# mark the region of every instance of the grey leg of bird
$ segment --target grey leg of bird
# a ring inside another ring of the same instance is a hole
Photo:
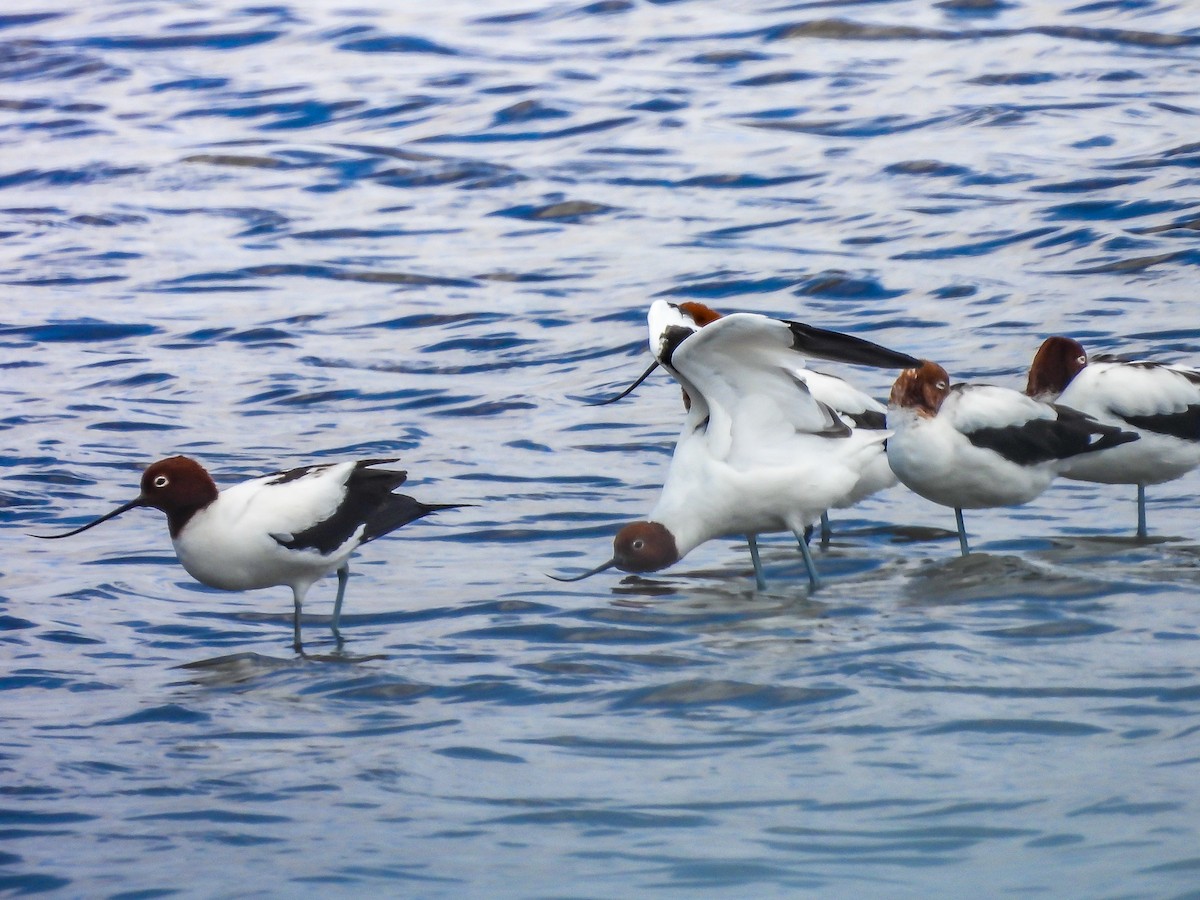
[[[832,532],[827,511],[821,513],[821,541],[822,547],[826,547],[829,543],[831,538]]]
[[[338,628],[345,591],[349,576],[348,562],[337,569],[338,587],[331,623],[331,628],[338,647],[342,647],[343,639]]]
[[[766,584],[759,553],[756,536],[752,534],[746,535],[748,543],[755,574],[756,588],[761,591],[766,588]]]
[[[293,587],[294,601],[294,620],[293,624],[294,634],[294,649],[298,654],[303,655],[303,650],[301,636],[301,613],[303,601],[307,588],[302,589]]]
[[[961,508],[956,508],[955,513],[961,554],[964,558],[969,555],[969,548],[966,536],[962,510]]]
[[[1145,503],[1145,485],[1137,484],[1138,517],[1137,534],[1138,538],[1147,538],[1147,533]]]
[[[821,582],[817,574],[814,562],[802,529],[795,529],[793,532],[798,542],[801,553],[804,559],[809,578],[811,591],[817,591],[821,586]]]

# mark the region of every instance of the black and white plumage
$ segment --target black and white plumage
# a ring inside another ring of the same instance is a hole
[[[195,580],[222,590],[239,591],[286,585],[292,589],[294,602],[294,647],[302,653],[300,616],[303,602],[311,586],[324,575],[337,571],[339,585],[330,626],[340,644],[338,624],[349,572],[348,559],[359,546],[439,509],[451,509],[456,505],[429,505],[393,491],[407,480],[407,472],[375,467],[399,461],[395,458],[362,460],[303,467],[246,480],[220,492],[204,467],[188,457],[175,456],[151,464],[142,475],[140,496],[100,518],[55,538],[72,536],[136,507],[153,507],[167,513],[170,534],[180,563]]]
[[[817,359],[880,368],[898,369],[918,365],[920,361],[909,355],[854,336],[797,322],[761,316],[759,334],[763,352],[770,352],[777,363],[785,366],[800,389],[806,389],[814,399],[835,411],[841,420],[857,429],[885,430],[886,407],[843,378],[808,368],[807,359]],[[657,299],[648,312],[648,343],[655,362],[632,384],[606,404],[625,397],[661,365],[682,385],[685,407],[690,407],[691,399],[686,382],[672,362],[675,349],[692,335],[722,318],[722,314],[704,304],[693,301],[677,303]],[[857,487],[835,505],[840,508],[848,507],[896,483],[896,479],[883,456],[864,471]],[[830,535],[828,515],[821,513],[822,537],[827,541]],[[792,353],[776,356],[780,348],[789,348]]]
[[[1056,335],[1045,340],[1031,363],[1026,391],[1031,396],[1071,406],[1099,420],[1139,434],[1139,441],[1073,459],[1062,471],[1063,477],[1091,482],[1138,485],[1138,537],[1146,537],[1145,486],[1174,480],[1200,464],[1200,370],[1148,361],[1127,361],[1108,356],[1089,358],[1083,346],[1073,339]]]
[[[884,458],[884,432],[851,428],[832,408],[816,399],[796,374],[792,331],[783,322],[760,315],[733,313],[691,333],[672,347],[666,359],[691,401],[658,501],[645,520],[624,526],[615,537],[613,559],[577,578],[615,567],[634,573],[654,572],[673,564],[699,545],[715,537],[742,534],[748,537],[758,585],[765,584],[756,544],[756,534],[787,530],[797,536],[812,587],[820,584],[803,532],[829,507],[838,504],[857,490],[866,472]],[[651,311],[670,314],[656,303]]]
[[[892,388],[887,425],[894,431],[887,444],[888,459],[899,480],[919,495],[955,510],[961,551],[964,556],[969,552],[961,510],[1023,504],[1039,496],[1072,459],[1138,440],[1137,435],[1100,422],[1071,408],[1039,401],[1014,390],[987,384],[952,384],[944,368],[927,360],[919,368],[903,371]]]

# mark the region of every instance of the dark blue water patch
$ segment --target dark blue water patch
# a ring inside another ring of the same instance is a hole
[[[539,120],[568,118],[571,114],[566,110],[551,106],[537,100],[527,99],[505,108],[495,113],[492,121],[494,125],[508,125]]]
[[[17,617],[5,614],[0,614],[0,631],[13,631],[26,629],[36,627],[34,622]]]
[[[727,680],[689,679],[634,691],[622,692],[612,705],[616,708],[651,707],[682,711],[699,706],[731,706],[754,711],[791,708],[841,700],[855,695],[857,691],[847,688],[807,688],[766,685]]]
[[[627,12],[634,8],[633,0],[598,0],[579,8],[575,13],[583,15],[608,16]]]
[[[1034,241],[1032,245],[1034,249],[1049,249],[1057,247],[1076,249],[1096,246],[1101,238],[1101,234],[1092,228],[1079,228],[1068,231],[1064,231],[1051,235],[1044,240]]]
[[[636,117],[625,116],[603,119],[579,125],[552,131],[495,132],[459,134],[446,134],[434,135],[416,139],[415,143],[481,143],[555,140],[614,129],[637,121]]]
[[[72,883],[70,879],[54,875],[37,873],[19,874],[0,873],[0,891],[9,896],[48,893],[64,889]]]
[[[0,825],[19,825],[23,826],[38,825],[42,826],[53,825],[71,824],[95,821],[98,817],[90,814],[66,812],[42,812],[25,808],[0,808]]]
[[[903,25],[868,24],[833,18],[772,27],[761,32],[767,41],[801,39],[864,41],[965,40],[971,41],[1006,40],[1023,35],[1041,35],[1075,41],[1111,43],[1136,47],[1173,48],[1200,45],[1200,35],[1184,34],[1167,34],[1129,29],[1050,25],[1013,29],[1004,28],[947,30]]]
[[[765,176],[746,173],[729,173],[698,176],[686,179],[675,184],[671,187],[697,187],[727,189],[766,188],[812,180],[821,176],[817,173],[797,175],[775,176]]]
[[[961,719],[923,729],[920,733],[928,735],[963,733],[975,733],[995,735],[1014,735],[1018,734],[1056,737],[1087,736],[1108,733],[1109,729],[1082,723],[1057,720],[1025,719]]]
[[[746,127],[845,138],[868,138],[934,128],[953,121],[958,114],[943,114],[921,118],[897,114],[886,114],[850,120],[829,119],[805,121],[747,121],[743,123]]]
[[[1158,215],[1196,207],[1195,201],[1179,200],[1151,200],[1111,201],[1095,200],[1045,207],[1040,211],[1041,217],[1053,219],[1077,219],[1091,221],[1120,221],[1132,218]]]
[[[1017,73],[1001,73],[987,74],[968,79],[966,83],[986,86],[1028,86],[1042,84],[1058,80],[1061,76],[1050,72],[1019,72]]]
[[[682,61],[702,65],[715,66],[725,68],[734,68],[746,62],[756,62],[771,59],[769,55],[761,52],[748,50],[721,50],[717,51],[710,51],[688,58]]]
[[[1111,189],[1144,181],[1147,176],[1109,177],[1095,176],[1083,179],[1029,187],[1030,191],[1040,193],[1086,193]]]
[[[930,296],[937,297],[943,299],[962,299],[968,297],[975,296],[978,292],[978,287],[973,285],[949,285],[929,291]]]
[[[110,283],[126,280],[126,276],[120,275],[96,276],[73,276],[39,277],[24,279],[14,279],[3,283],[15,286],[45,287],[50,286],[77,286]]]
[[[1200,231],[1200,217],[1190,217],[1159,225],[1131,229],[1138,234],[1165,234],[1169,237],[1181,237],[1189,239],[1194,239],[1196,231]],[[1177,235],[1171,235],[1170,232],[1181,232]]]
[[[660,97],[630,105],[629,110],[662,113],[675,112],[689,107],[690,103],[684,100],[677,100]]]
[[[961,177],[972,173],[970,169],[960,165],[952,164],[933,159],[926,159],[922,160],[912,160],[895,163],[885,167],[884,172],[888,174],[921,176],[926,177]]]
[[[185,429],[185,425],[162,422],[133,421],[125,420],[123,421],[112,421],[92,423],[85,427],[89,430],[124,433],[175,430]]]
[[[707,276],[697,276],[706,280],[696,281],[660,291],[652,296],[682,296],[708,300],[712,300],[749,294],[772,293],[788,289],[799,282],[799,278],[772,276],[757,279],[747,278],[728,278],[735,273],[717,272]]]
[[[308,231],[294,232],[288,236],[295,240],[330,241],[335,242],[360,239],[382,239],[440,234],[452,234],[461,232],[461,229],[446,228],[442,229],[426,229],[414,230],[399,228],[364,229],[360,228],[330,228]]]
[[[218,809],[196,809],[142,814],[127,817],[129,821],[207,822],[217,824],[258,825],[289,824],[295,820],[288,816]]]
[[[509,764],[521,764],[527,762],[524,758],[516,755],[498,752],[484,748],[464,746],[457,746],[433,750],[435,754],[453,759],[467,760],[473,762],[499,762]]]
[[[714,824],[708,817],[692,813],[654,813],[632,810],[597,809],[574,806],[565,806],[561,808],[509,814],[481,820],[481,824],[528,825],[565,825],[588,829],[614,829],[622,832],[631,829],[697,828]]]
[[[72,224],[90,227],[114,227],[131,224],[145,224],[150,221],[148,217],[136,214],[127,214],[110,213],[101,215],[93,214],[84,214],[71,217],[68,221]],[[132,259],[141,258],[140,254],[122,254],[117,258]]]
[[[808,221],[802,218],[789,218],[745,225],[731,226],[701,233],[697,236],[704,238],[724,238],[735,237],[748,233],[775,228],[784,228]]]
[[[149,372],[118,379],[102,380],[87,386],[87,389],[106,388],[131,388],[146,387],[176,381],[176,376],[166,373]]]
[[[106,322],[95,319],[86,318],[72,321],[58,321],[28,326],[0,326],[0,339],[11,336],[17,336],[43,343],[65,342],[74,343],[88,343],[108,341],[116,341],[160,333],[161,329],[151,324],[127,324]]]
[[[1160,864],[1137,870],[1141,873],[1191,873],[1200,872],[1200,857],[1191,857],[1171,862]],[[1180,895],[1181,900],[1190,896],[1195,897],[1194,893],[1190,894]]]
[[[338,49],[350,52],[367,53],[431,54],[446,56],[456,56],[460,53],[454,49],[427,39],[411,35],[387,35],[375,34],[368,37],[360,37],[338,43]]]
[[[591,216],[614,211],[614,207],[589,201],[565,200],[542,205],[522,205],[498,210],[490,214],[534,221],[552,221],[573,224],[581,223]]]
[[[139,725],[157,723],[197,724],[211,721],[212,717],[208,714],[197,710],[193,710],[176,704],[166,704],[161,706],[140,710],[134,713],[114,719],[99,721],[93,724],[100,726]]]
[[[0,14],[0,29],[37,24],[63,17],[67,13],[59,12],[38,12],[31,13]]]
[[[971,256],[980,256],[988,254],[1000,248],[1025,241],[1031,241],[1059,231],[1057,227],[1044,227],[981,241],[925,250],[905,251],[890,258],[900,260],[932,260]]]
[[[38,633],[37,638],[49,642],[70,645],[93,645],[104,644],[103,640],[74,632],[61,630],[55,630]]]
[[[199,281],[213,281],[232,282],[262,278],[290,277],[301,278],[320,278],[338,281],[349,281],[367,283],[379,283],[413,287],[435,286],[452,287],[478,287],[477,282],[470,280],[424,275],[413,273],[362,270],[350,271],[323,265],[269,264],[222,272],[204,273],[185,276],[166,282],[167,284],[184,285]]]
[[[1000,629],[979,631],[981,635],[1006,639],[1034,641],[1049,639],[1064,639],[1090,637],[1119,630],[1116,627],[1086,620],[1061,620]]]
[[[197,76],[188,78],[176,79],[152,85],[149,89],[152,93],[158,93],[177,90],[192,92],[217,91],[230,85],[230,79],[222,77],[204,76]]]
[[[127,70],[113,67],[96,56],[80,53],[40,40],[6,41],[0,48],[0,80],[4,82],[51,79],[55,80],[76,79],[88,76],[98,76],[101,81],[113,80],[127,75]]]
[[[1115,797],[1089,806],[1067,812],[1066,817],[1076,817],[1090,815],[1109,815],[1144,816],[1166,811],[1176,811],[1184,808],[1182,803],[1170,801],[1154,802],[1130,802],[1121,797]]]
[[[562,625],[549,622],[535,623],[531,622],[509,625],[502,624],[459,632],[454,635],[463,638],[513,641],[527,644],[596,645],[600,646],[619,645],[639,645],[671,643],[686,639],[685,636],[662,629],[629,628],[612,625],[588,625],[582,624]]]
[[[817,73],[798,70],[783,71],[768,73],[733,82],[734,87],[761,87],[810,80],[820,77]]]
[[[176,341],[163,345],[171,349],[185,349],[191,347],[200,347],[218,341],[227,341],[249,345],[293,346],[290,342],[296,338],[296,334],[271,327],[258,327],[241,330],[225,327],[201,329],[181,335]]]
[[[186,49],[234,50],[269,42],[278,39],[283,33],[279,31],[262,30],[258,31],[164,35],[153,37],[141,35],[117,35],[88,37],[79,41],[79,46],[106,49],[121,49],[155,51]]]
[[[381,328],[389,330],[427,329],[436,329],[452,326],[480,325],[485,326],[493,323],[507,321],[509,317],[503,313],[480,310],[471,312],[439,313],[416,313],[391,319],[368,323],[363,327],[372,328]]]
[[[540,342],[534,339],[522,338],[511,334],[494,334],[475,337],[450,339],[423,347],[421,352],[440,353],[451,351],[464,350],[472,352],[496,352],[534,345]]]
[[[792,293],[802,296],[841,300],[883,300],[901,296],[908,291],[902,290],[889,290],[876,280],[858,277],[840,271],[825,271],[803,279]]]
[[[1200,253],[1185,251],[1167,253],[1118,260],[1093,266],[1087,266],[1063,271],[1062,274],[1112,274],[1125,275],[1143,272],[1151,268],[1169,263],[1181,262],[1191,265],[1200,265]]]
[[[308,128],[338,120],[342,113],[359,109],[363,101],[339,101],[323,102],[315,100],[301,100],[226,106],[208,106],[179,113],[174,117],[181,120],[218,117],[253,120],[271,119],[257,125],[264,130]],[[238,157],[226,154],[198,154],[186,158],[184,162],[206,162],[225,165],[239,165],[263,168],[282,168],[286,165],[280,161],[269,158]]]

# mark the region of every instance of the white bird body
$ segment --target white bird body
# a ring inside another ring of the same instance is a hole
[[[1077,409],[1103,422],[1138,432],[1141,440],[1072,461],[1062,472],[1068,478],[1105,483],[1158,484],[1176,479],[1200,464],[1200,430],[1191,439],[1150,427],[1151,422],[1178,432],[1172,423],[1183,424],[1190,419],[1200,424],[1200,373],[1178,366],[1098,360],[1088,363],[1057,397],[1056,402]]]
[[[812,334],[833,335],[815,328],[801,333],[794,329],[808,327],[765,316],[755,316],[754,336],[744,335],[736,347],[721,352],[725,359],[710,368],[720,372],[738,371],[750,367],[756,361],[765,368],[790,375],[792,381],[778,380],[779,389],[786,393],[806,390],[812,398],[831,409],[848,424],[864,430],[874,430],[883,438],[886,407],[842,378],[808,368],[806,364],[806,348],[815,353],[821,349],[806,341]],[[648,315],[649,346],[656,360],[680,382],[690,404],[699,390],[694,386],[689,390],[689,376],[681,373],[673,361],[674,348],[687,337],[725,318],[707,307],[696,303],[675,304],[660,300],[653,302]],[[852,489],[836,492],[837,499],[825,507],[848,507],[879,491],[895,485],[896,479],[885,454],[878,454],[857,469],[859,473]],[[856,361],[886,364],[908,364],[912,358],[861,341],[855,349],[861,354]],[[753,427],[765,428],[777,416],[767,413],[743,428],[748,437]],[[727,405],[745,404],[748,400],[727,399]],[[695,414],[701,420],[708,410],[701,408]]]
[[[923,415],[918,409],[899,406],[889,410],[888,423],[894,432],[888,442],[887,454],[893,470],[910,489],[938,504],[960,508],[983,508],[1024,504],[1040,495],[1055,477],[1058,460],[1050,459],[1022,465],[992,448],[973,444],[967,435],[982,429],[1018,428],[1032,420],[1054,420],[1054,409],[1009,389],[988,385],[959,385],[954,385],[936,416]]]
[[[773,399],[759,394],[745,397],[733,411],[713,400],[707,400],[710,416],[707,427],[690,420],[680,434],[660,496],[647,519],[665,525],[674,536],[680,558],[699,544],[718,536],[789,531],[801,533],[828,508],[839,504],[855,490],[871,462],[884,459],[883,441],[887,434],[850,430],[831,414],[797,431],[786,412],[804,404],[793,399],[782,409]],[[806,399],[813,412],[823,411],[810,396]]]
[[[1061,471],[1065,477],[1086,482],[1138,485],[1138,536],[1146,537],[1145,486],[1174,480],[1200,464],[1200,372],[1187,367],[1146,361],[1126,361],[1104,356],[1089,360],[1083,346],[1071,338],[1057,336],[1045,339],[1030,368],[1026,393],[1073,407],[1099,420],[1137,434],[1138,441],[1074,458]]]
[[[285,585],[301,592],[346,562],[359,545],[366,526],[361,522],[338,547],[326,554],[312,547],[288,549],[275,538],[291,541],[293,536],[331,518],[346,497],[346,483],[357,463],[347,462],[314,468],[304,476],[280,483],[278,473],[238,483],[221,491],[217,499],[197,511],[172,541],[178,558],[185,570],[196,580],[221,590],[240,591]]]
[[[358,546],[438,509],[454,508],[450,505],[428,505],[393,490],[406,480],[407,472],[377,468],[396,459],[372,459],[303,467],[255,478],[219,491],[209,474],[196,461],[178,455],[152,464],[142,475],[140,496],[102,517],[58,537],[71,536],[136,507],[152,507],[165,511],[176,555],[186,571],[199,582],[223,590],[239,591],[281,586],[292,588],[294,605],[294,648],[302,653],[300,626],[302,602],[314,582],[333,571],[339,576],[331,628],[340,646],[339,618],[349,572],[348,560]]]
[[[893,387],[887,422],[894,432],[887,445],[888,459],[898,479],[916,493],[936,503],[955,509],[962,555],[969,553],[962,517],[962,509],[1020,505],[1038,497],[1071,460],[1088,453],[1136,440],[1136,435],[1103,424],[1075,410],[1039,401],[1009,388],[979,384],[951,384],[943,367],[927,361],[920,368],[903,371]]]
[[[756,543],[757,534],[787,529],[797,537],[814,588],[819,583],[803,531],[829,507],[844,501],[862,481],[865,470],[884,457],[885,431],[852,429],[828,406],[816,400],[796,372],[797,335],[789,323],[756,314],[734,314],[715,319],[702,328],[678,320],[678,307],[659,300],[650,310],[650,333],[660,337],[655,357],[676,376],[691,402],[658,501],[646,520],[623,527],[615,538],[613,559],[583,577],[613,566],[632,572],[652,572],[673,564],[701,543],[718,536],[746,534],[760,587],[764,584]],[[851,338],[856,353],[867,347],[900,357],[892,351]],[[842,337],[820,332],[831,343]]]

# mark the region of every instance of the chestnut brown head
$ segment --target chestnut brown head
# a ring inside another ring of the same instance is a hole
[[[133,500],[91,522],[63,534],[34,536],[49,539],[69,537],[96,526],[134,508],[145,507],[157,508],[167,513],[172,537],[176,537],[190,518],[199,510],[217,498],[219,490],[204,468],[188,457],[175,456],[154,463],[144,471],[141,481],[141,493]]]
[[[1052,400],[1059,396],[1088,362],[1086,351],[1079,342],[1071,338],[1053,335],[1045,340],[1037,352],[1030,367],[1027,385],[1025,392],[1029,397]]]
[[[678,561],[679,555],[674,537],[666,527],[657,522],[641,521],[624,526],[615,536],[613,561],[616,567],[630,573],[648,573],[664,568]]]
[[[890,396],[890,403],[897,406],[916,410],[920,415],[935,416],[949,393],[950,387],[950,377],[941,365],[925,360],[919,368],[903,370],[893,385]]]

